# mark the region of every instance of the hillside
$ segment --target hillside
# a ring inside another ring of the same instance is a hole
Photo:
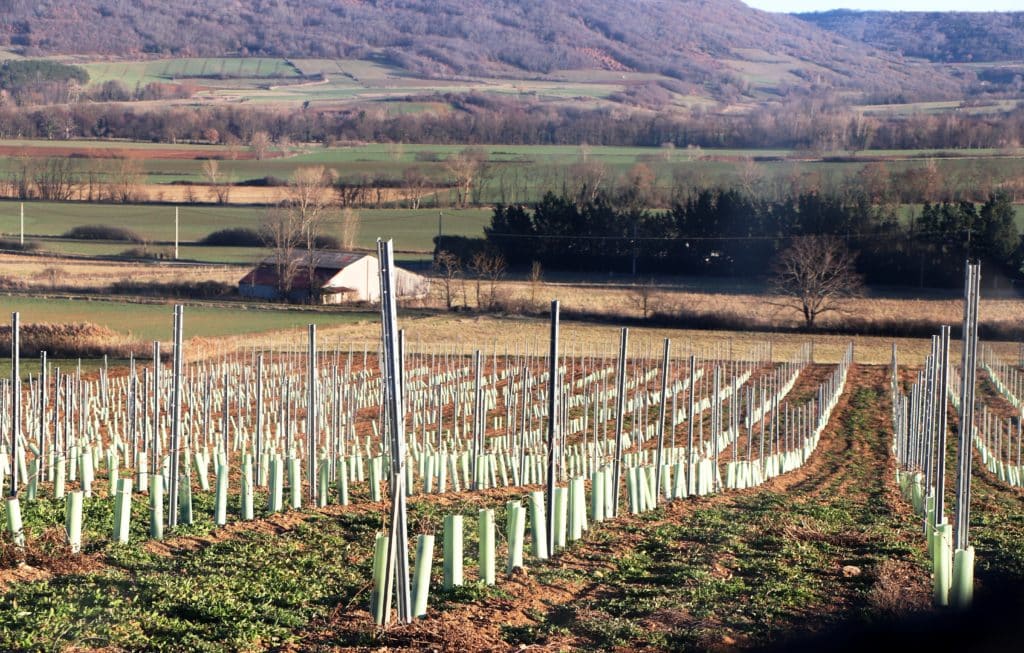
[[[905,56],[923,58],[933,62],[950,63],[989,62],[1015,60],[1024,60],[1024,12],[889,12],[836,10],[834,11],[795,14],[799,19],[846,37],[890,52],[902,52]]]
[[[904,60],[829,32],[812,28],[798,18],[752,10],[737,0],[561,0],[177,0],[0,0],[0,45],[25,55],[90,54],[121,56],[235,56],[262,55],[376,59],[395,65],[412,73],[431,77],[535,75],[566,69],[597,69],[662,73],[684,83],[675,92],[695,92],[729,100],[759,87],[784,96],[792,91],[854,90],[877,96],[900,93],[905,97],[936,98],[956,96],[960,84],[944,71]]]

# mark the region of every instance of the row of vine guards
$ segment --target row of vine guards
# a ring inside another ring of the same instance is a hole
[[[952,379],[949,354],[951,330],[947,325],[942,326],[939,335],[933,336],[931,350],[924,365],[906,394],[900,381],[896,345],[892,351],[892,391],[894,448],[898,462],[897,479],[899,486],[921,519],[933,570],[933,601],[938,606],[968,607],[973,599],[974,551],[969,539],[972,443],[975,436],[974,414],[978,342],[978,308],[980,293],[980,264],[967,262],[965,277],[962,354],[958,384]],[[958,412],[957,456],[952,524],[945,517],[948,414],[950,402]]]

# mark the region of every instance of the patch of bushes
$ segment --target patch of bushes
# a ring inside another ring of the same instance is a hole
[[[264,177],[244,180],[241,181],[236,184],[237,186],[256,187],[280,187],[288,185],[288,180],[270,175]]]
[[[62,238],[86,240],[100,240],[115,241],[139,243],[143,242],[143,238],[135,232],[129,229],[121,227],[109,225],[81,225],[64,232]]]
[[[243,247],[260,247],[264,245],[263,239],[258,231],[249,228],[239,227],[223,229],[210,233],[200,241],[203,245],[214,246]]]
[[[27,252],[39,250],[40,246],[36,241],[26,241],[22,243],[17,239],[3,238],[5,239],[0,239],[0,250],[17,251]]]
[[[319,250],[341,250],[342,248],[340,240],[336,237],[328,235],[320,235],[315,238],[315,248]]]
[[[109,290],[116,294],[124,294],[175,298],[198,299],[217,299],[233,295],[236,291],[236,285],[214,281],[152,282],[142,282],[130,280],[123,280],[112,283]]]
[[[120,258],[134,259],[155,260],[166,258],[168,257],[165,253],[145,247],[135,247],[124,250],[117,255]]]

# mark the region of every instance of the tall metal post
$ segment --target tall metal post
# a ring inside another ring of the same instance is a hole
[[[316,339],[316,324],[310,324],[308,328],[308,364],[307,439],[306,443],[308,463],[308,478],[309,484],[308,495],[312,504],[316,505],[318,487],[317,478],[317,400],[316,388],[317,384]]]
[[[623,442],[623,427],[626,378],[626,355],[628,344],[628,328],[622,327],[620,335],[620,346],[617,379],[616,413],[615,432],[615,452],[613,462],[613,489],[612,516],[617,517],[619,513],[619,494],[621,479],[621,469]]]
[[[381,370],[384,382],[389,432],[391,447],[392,499],[389,550],[386,567],[385,609],[384,624],[389,620],[392,593],[397,591],[399,619],[405,623],[410,623],[413,619],[409,578],[408,543],[406,500],[406,445],[404,429],[404,405],[397,324],[397,304],[394,292],[395,285],[393,261],[393,242],[377,239],[378,246],[383,355]]]
[[[976,378],[977,323],[978,295],[980,291],[980,265],[968,263],[966,271],[962,357],[961,399],[959,420],[960,426],[958,453],[958,473],[956,483],[956,500],[954,526],[954,540],[956,549],[963,550],[969,546],[968,530],[969,524],[970,502],[971,447],[973,433],[974,401]]]
[[[149,448],[151,456],[151,468],[156,474],[160,469],[161,456],[160,445],[160,384],[161,354],[159,340],[154,340],[153,345],[153,366],[152,409],[151,426],[152,443]]]
[[[658,438],[655,468],[656,479],[655,484],[654,502],[657,507],[662,485],[662,473],[665,423],[667,399],[666,395],[669,370],[670,339],[666,338],[664,342],[664,347],[662,367],[662,380],[661,384],[659,417],[657,427],[657,438]]]
[[[947,431],[947,411],[948,401],[950,326],[942,325],[940,333],[939,360],[939,377],[937,423],[938,442],[937,447],[937,462],[935,486],[936,494],[934,516],[934,526],[938,527],[943,522],[944,502],[945,471]]]
[[[18,448],[21,420],[20,340],[20,315],[15,311],[12,315],[11,351],[11,468],[9,496],[13,499],[17,497],[19,482]]]
[[[47,352],[43,350],[40,355],[39,398],[38,430],[39,456],[40,463],[37,467],[40,481],[48,480],[47,475],[48,466],[47,462],[49,449],[47,445],[46,419],[48,398],[47,396],[48,374]]]
[[[560,307],[558,299],[551,302],[551,317],[549,363],[549,372],[547,454],[547,484],[546,491],[548,552],[554,552],[555,540],[555,517],[554,494],[556,482],[555,466],[556,443],[558,416],[558,395],[560,390],[558,368],[558,351]]]
[[[688,398],[687,421],[687,472],[688,494],[691,496],[696,493],[695,462],[693,455],[695,428],[694,414],[695,406],[695,376],[696,358],[692,353],[689,357],[689,377]],[[762,432],[762,450],[763,448],[763,430]]]
[[[182,364],[183,354],[182,349],[183,309],[182,305],[175,305],[173,365],[172,377],[173,381],[172,392],[172,426],[170,447],[169,494],[168,526],[173,529],[178,523],[178,508],[180,463],[181,421],[182,387]]]
[[[473,404],[473,425],[471,458],[472,482],[471,486],[474,491],[480,489],[480,458],[483,454],[483,429],[485,422],[480,414],[482,409],[482,387],[483,379],[481,350],[475,350],[473,358],[474,389]]]
[[[264,481],[261,460],[263,453],[263,376],[264,356],[261,351],[257,357],[256,401],[256,421],[255,450],[254,455],[256,471],[256,485],[262,487]]]
[[[720,490],[719,483],[720,468],[719,467],[719,436],[721,429],[721,401],[720,397],[721,369],[720,365],[716,365],[713,372],[713,396],[711,410],[711,420],[710,435],[712,439],[713,460],[714,470],[712,476],[713,489],[716,493]]]

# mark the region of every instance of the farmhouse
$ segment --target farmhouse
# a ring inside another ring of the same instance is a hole
[[[276,256],[267,257],[239,281],[239,292],[241,296],[261,299],[282,299],[282,288],[287,288],[287,299],[294,302],[308,302],[312,296],[314,302],[324,304],[340,304],[346,302],[376,302],[379,298],[379,263],[375,256],[354,252],[316,252],[313,256],[313,272],[310,276],[310,253],[303,251],[295,254],[291,259],[280,264]],[[398,298],[424,297],[429,292],[429,282],[425,277],[396,267],[396,283]],[[278,283],[282,275],[290,275],[290,284]]]

